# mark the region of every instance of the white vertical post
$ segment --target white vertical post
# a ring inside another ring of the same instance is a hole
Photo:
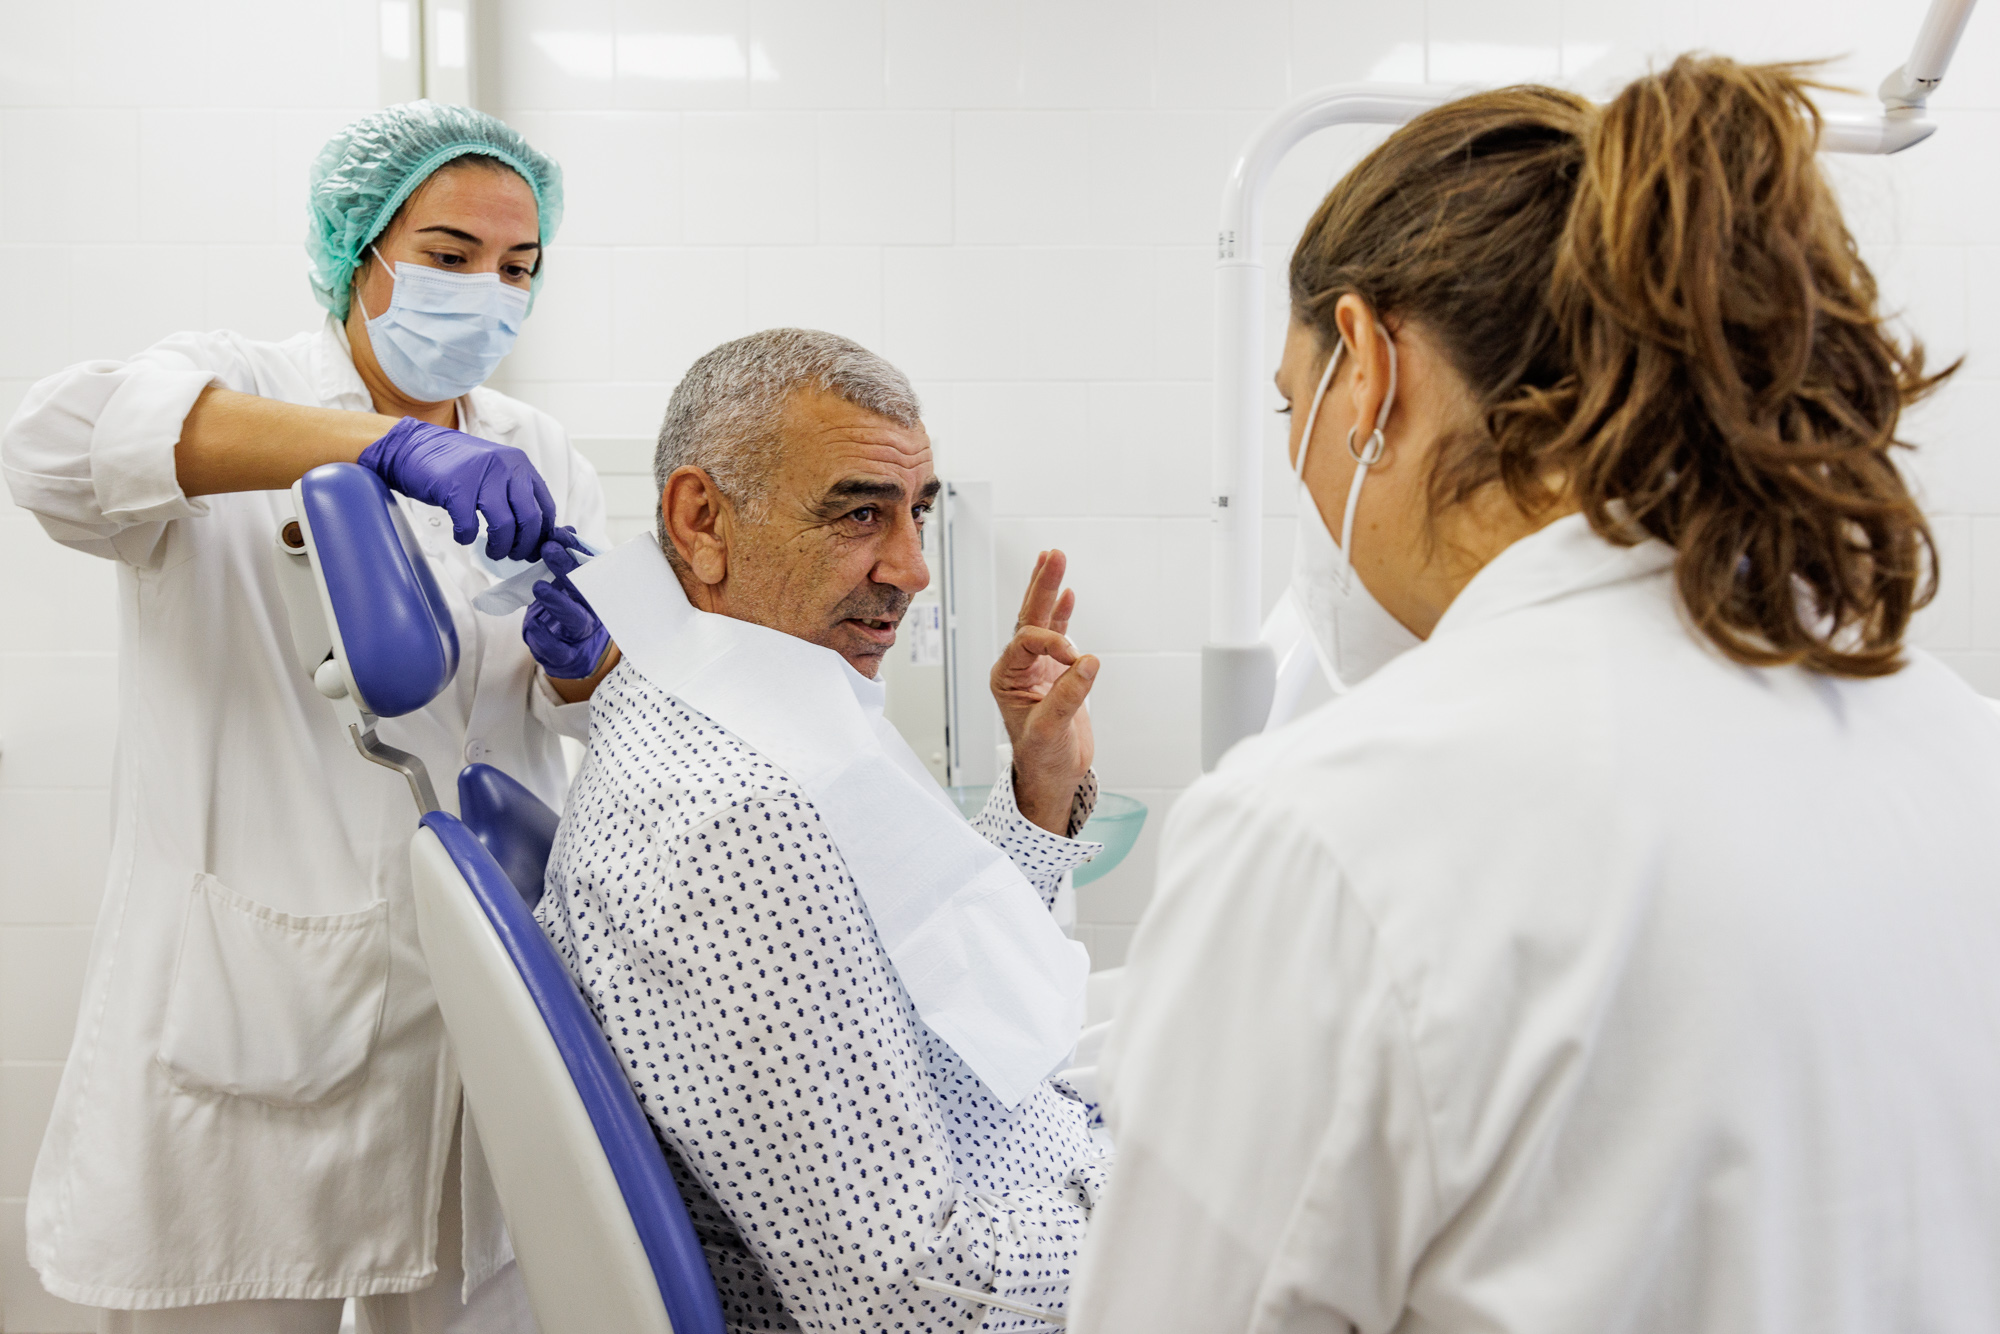
[[[1254,255],[1222,260],[1215,273],[1215,303],[1218,333],[1215,343],[1216,371],[1213,417],[1217,441],[1230,441],[1232,447],[1215,449],[1212,459],[1211,587],[1217,594],[1209,609],[1209,639],[1218,644],[1247,644],[1257,640],[1261,614],[1257,572],[1261,569],[1262,481],[1262,337],[1241,337],[1243,331],[1263,329],[1265,271]]]
[[[1202,658],[1202,764],[1211,769],[1233,742],[1262,729],[1275,679],[1275,657],[1260,641],[1263,497],[1261,400],[1265,274],[1254,247],[1226,226],[1219,238],[1219,262],[1215,277],[1217,332],[1215,343],[1214,426],[1216,445],[1212,460],[1209,636]]]
[[[380,35],[378,47],[378,100],[385,106],[417,99],[423,95],[423,50],[420,0],[380,0],[377,7]]]
[[[1451,90],[1420,86],[1356,85],[1325,89],[1277,113],[1252,139],[1236,163],[1225,189],[1217,250],[1214,432],[1209,632],[1202,659],[1202,763],[1208,770],[1234,742],[1263,729],[1276,683],[1276,654],[1261,638],[1263,385],[1269,373],[1264,336],[1264,270],[1258,250],[1262,194],[1282,156],[1310,133],[1335,124],[1361,122],[1396,124],[1451,97]]]
[[[949,784],[954,785],[989,785],[997,780],[996,746],[1004,737],[989,687],[989,671],[998,654],[992,486],[985,482],[947,482],[943,506],[946,700]]]
[[[469,106],[476,106],[472,56],[474,33],[474,10],[469,0],[423,0],[425,32],[424,57],[424,95],[435,102]]]

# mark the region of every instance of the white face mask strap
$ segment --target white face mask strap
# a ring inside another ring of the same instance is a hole
[[[1389,377],[1386,395],[1378,411],[1375,423],[1375,431],[1380,432],[1384,429],[1394,403],[1398,381],[1398,358],[1395,344],[1385,327],[1378,321],[1375,326],[1379,335],[1387,346],[1389,355]]]
[[[1388,348],[1390,365],[1387,391],[1377,413],[1374,429],[1366,445],[1358,452],[1354,447],[1355,429],[1351,428],[1346,442],[1357,466],[1348,493],[1338,545],[1341,552],[1343,583],[1352,571],[1352,536],[1362,484],[1370,466],[1380,461],[1385,448],[1384,430],[1393,406],[1398,377],[1398,362],[1395,344],[1382,324],[1377,321],[1376,328]]]
[[[370,243],[369,249],[392,279],[392,291],[395,278],[395,267],[381,253],[375,243]],[[355,292],[355,301],[360,307],[365,322],[375,318],[368,314],[365,303],[361,298],[358,286]],[[393,294],[390,302],[393,306]],[[386,314],[389,307],[385,307]]]
[[[1302,482],[1305,463],[1318,413],[1339,363],[1344,346],[1344,340],[1337,343],[1319,382],[1306,417],[1294,468],[1295,477]]]

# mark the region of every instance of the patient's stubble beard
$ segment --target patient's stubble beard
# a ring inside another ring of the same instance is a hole
[[[898,628],[912,600],[912,594],[892,585],[869,583],[853,591],[833,609],[830,619],[829,632],[838,634],[847,620],[883,620]],[[893,638],[889,643],[877,645],[870,643],[855,650],[863,655],[880,659],[893,644]]]

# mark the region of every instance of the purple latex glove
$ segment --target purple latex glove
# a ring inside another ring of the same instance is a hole
[[[469,545],[477,535],[479,516],[485,516],[488,531],[487,556],[529,561],[555,528],[556,506],[545,483],[524,451],[407,417],[362,452],[358,462],[378,474],[389,487],[421,502],[439,506],[451,515],[455,540]]]
[[[612,642],[607,630],[568,577],[579,565],[568,544],[575,542],[573,529],[556,529],[556,538],[541,545],[540,557],[557,577],[534,584],[535,602],[524,613],[523,638],[532,656],[550,678],[576,681],[591,676]]]

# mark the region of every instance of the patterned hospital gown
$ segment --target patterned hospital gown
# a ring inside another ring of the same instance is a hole
[[[917,1289],[919,1276],[1053,1310],[1062,1309],[1088,1218],[1109,1166],[1076,1093],[1049,1080],[1010,1113],[919,1017],[818,814],[794,781],[734,736],[622,664],[596,690],[587,759],[570,794],[537,915],[593,1006],[662,1141],[716,1277],[730,1330],[849,1331],[1049,1330],[1053,1325],[969,1302]],[[1062,873],[1095,848],[1030,825],[1004,779],[974,826],[1009,855],[1050,904]]]

